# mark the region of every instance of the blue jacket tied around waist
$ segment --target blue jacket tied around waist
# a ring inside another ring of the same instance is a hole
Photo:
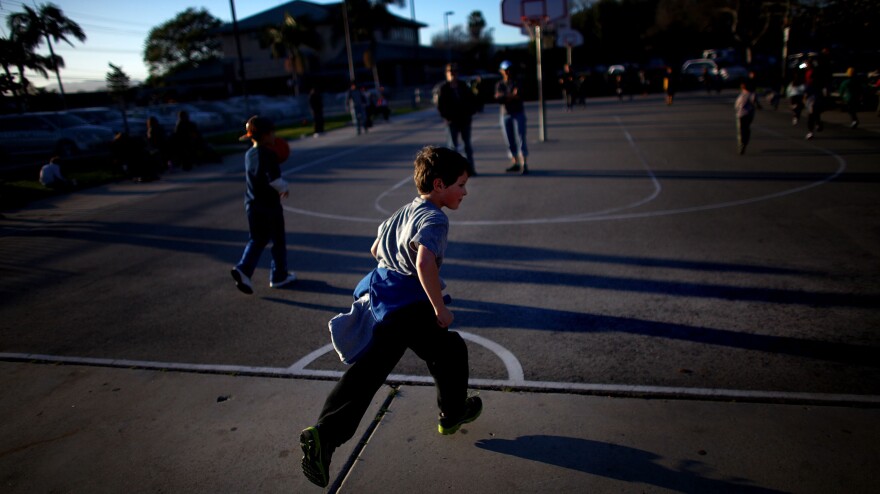
[[[343,363],[350,364],[356,361],[369,346],[375,325],[383,321],[388,314],[411,304],[429,300],[417,276],[404,275],[392,270],[377,267],[365,276],[358,284],[353,293],[355,301],[350,312],[336,316],[328,323],[333,345]],[[447,304],[451,302],[451,298],[446,294],[443,299]]]

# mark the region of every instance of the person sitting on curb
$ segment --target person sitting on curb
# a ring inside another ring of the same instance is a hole
[[[39,178],[40,183],[45,187],[54,190],[68,190],[72,188],[76,185],[76,181],[67,179],[62,173],[59,163],[59,156],[54,156],[50,159],[49,163],[42,166],[40,171]]]

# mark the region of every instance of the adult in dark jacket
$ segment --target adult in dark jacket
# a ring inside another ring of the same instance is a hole
[[[471,129],[472,117],[477,108],[477,101],[471,89],[463,82],[458,79],[458,69],[456,64],[446,64],[446,81],[441,87],[439,91],[437,108],[441,116],[445,121],[447,130],[447,147],[457,151],[459,134],[464,146],[465,156],[469,164],[468,175],[472,176],[476,175],[471,140]]]

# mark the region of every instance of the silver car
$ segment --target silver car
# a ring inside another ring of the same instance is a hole
[[[37,156],[44,157],[52,155],[67,157],[78,155],[104,153],[108,152],[114,136],[112,130],[106,127],[93,125],[78,117],[62,112],[39,112],[0,116],[0,158],[14,157]]]

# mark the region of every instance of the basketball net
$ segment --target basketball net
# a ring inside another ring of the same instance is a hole
[[[549,18],[547,16],[535,17],[531,17],[523,16],[522,19],[523,26],[528,32],[529,37],[530,41],[534,41],[536,36],[537,28],[540,26],[542,33],[547,26],[549,22]]]

